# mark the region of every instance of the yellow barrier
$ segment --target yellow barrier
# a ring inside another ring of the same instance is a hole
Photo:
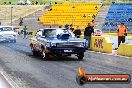
[[[14,26],[14,28],[21,29],[25,28],[23,27],[25,26]]]
[[[128,56],[132,56],[132,50],[131,52],[132,48],[132,44],[120,44],[119,49],[118,47],[117,54],[119,55]]]
[[[104,35],[106,35],[117,36],[117,33],[104,33]],[[128,33],[127,36],[132,36],[132,34]]]
[[[38,30],[28,30],[28,34],[26,35],[31,36],[35,36],[35,35],[37,31]],[[19,35],[23,35],[23,33],[19,33],[21,34],[17,34]]]
[[[92,36],[91,41],[91,47],[90,48],[95,51],[98,51],[108,53],[112,53],[112,44],[111,40],[107,37],[101,36]]]

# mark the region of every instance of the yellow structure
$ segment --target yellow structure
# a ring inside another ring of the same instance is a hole
[[[118,47],[117,54],[119,55],[128,56],[132,56],[132,44],[120,44],[119,49]]]
[[[110,39],[108,38],[110,37],[102,36],[92,36],[91,41],[91,47],[90,48],[95,51],[103,52],[108,53],[112,53],[112,43]]]
[[[104,33],[104,35],[116,36],[117,36],[117,33]],[[132,36],[132,34],[130,33],[128,33],[127,36]]]
[[[79,27],[84,29],[85,25],[86,27],[89,21],[90,23],[93,19],[94,21],[94,16],[96,16],[98,12],[99,12],[102,5],[97,3],[97,2],[73,2],[75,3],[68,2],[70,3],[66,2],[64,3],[56,4],[52,6],[52,9],[46,12],[39,18],[39,22],[44,25],[49,25],[47,26],[52,25],[50,26],[54,25],[58,25],[57,26],[61,25],[63,26],[67,24],[73,24],[73,26],[81,26]]]

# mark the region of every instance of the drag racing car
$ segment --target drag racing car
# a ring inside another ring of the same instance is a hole
[[[16,42],[17,36],[16,32],[14,32],[13,26],[0,26],[0,42]]]
[[[84,56],[84,53],[88,46],[88,42],[84,39],[74,37],[76,36],[71,31],[64,28],[47,28],[43,29],[40,29],[36,34],[36,35],[29,40],[30,42],[30,46],[34,56],[35,55],[41,54],[41,55],[44,60],[48,58],[50,56],[48,55],[64,56],[72,56],[70,55],[74,54],[79,58],[77,59],[82,60]]]

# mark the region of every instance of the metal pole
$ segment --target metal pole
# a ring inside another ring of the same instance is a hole
[[[11,7],[11,27],[12,25],[12,11],[13,7]]]

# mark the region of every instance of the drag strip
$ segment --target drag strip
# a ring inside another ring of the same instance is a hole
[[[132,59],[130,58],[117,57],[108,55],[99,54],[87,51],[86,53],[85,51],[85,56],[83,61],[79,61],[75,56],[69,57],[52,57],[45,61],[42,60],[40,56],[36,57],[32,55],[31,50],[28,43],[28,40],[24,39],[21,38],[23,37],[18,37],[17,43],[5,43],[0,44],[0,66],[12,80],[14,80],[19,87],[22,88],[131,88],[132,84],[132,83],[128,84],[88,84],[83,86],[79,86],[76,82],[76,71],[78,67],[82,65],[86,70],[88,74],[127,74],[125,73],[132,75]]]

